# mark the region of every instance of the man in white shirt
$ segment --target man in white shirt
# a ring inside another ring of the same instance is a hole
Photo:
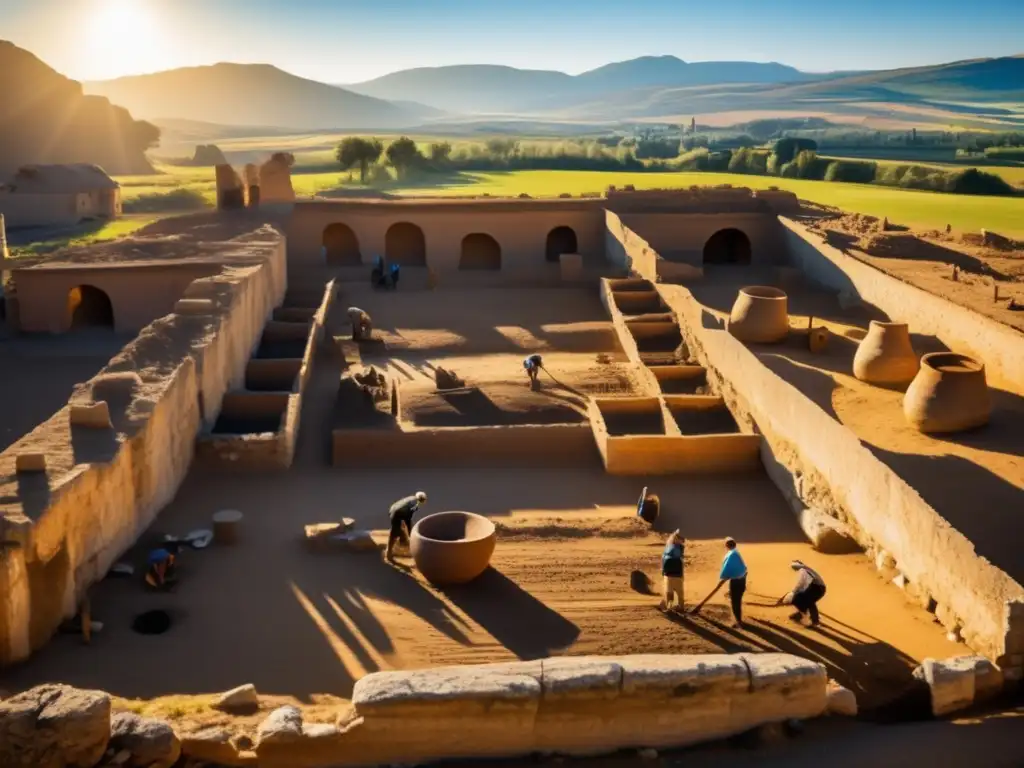
[[[789,617],[795,621],[800,621],[804,615],[810,615],[810,626],[818,626],[820,617],[817,604],[826,592],[826,586],[821,576],[815,571],[799,560],[794,560],[791,564],[791,568],[797,572],[797,582],[793,590],[778,601],[779,605],[786,604],[793,605],[798,611]]]

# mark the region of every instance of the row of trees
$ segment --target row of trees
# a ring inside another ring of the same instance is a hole
[[[393,141],[385,148],[382,142],[376,138],[348,137],[341,142],[336,150],[335,157],[344,170],[359,169],[361,183],[366,184],[369,169],[380,162],[382,155],[386,158],[387,164],[394,168],[399,179],[407,178],[410,173],[419,170],[438,170],[448,162],[453,147],[447,141],[429,144],[427,155],[421,152],[416,142],[410,138],[403,136]]]

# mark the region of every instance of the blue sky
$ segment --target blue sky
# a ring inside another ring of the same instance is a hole
[[[355,82],[409,67],[469,63],[489,63],[576,73],[607,63],[649,54],[671,54],[690,61],[719,60],[777,61],[811,71],[888,68],[1024,53],[1024,0],[853,0],[815,3],[802,0],[564,0],[387,0],[3,0],[0,36],[28,49],[66,75],[78,79],[99,79],[160,69],[228,61],[271,63],[296,74],[329,82]]]

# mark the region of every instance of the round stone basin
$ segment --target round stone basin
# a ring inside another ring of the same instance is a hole
[[[439,585],[462,584],[471,581],[481,575],[487,568],[496,544],[496,528],[489,519],[473,513],[461,511],[446,511],[422,517],[414,526],[410,538],[410,548],[416,566],[429,582]]]
[[[788,312],[788,295],[780,289],[768,286],[748,286],[740,289],[731,311],[728,326],[729,332],[740,341],[751,343],[774,343],[784,340],[789,333]]]

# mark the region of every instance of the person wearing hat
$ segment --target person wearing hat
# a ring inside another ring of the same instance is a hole
[[[793,590],[778,600],[777,605],[787,604],[794,606],[798,610],[789,617],[795,621],[799,622],[803,616],[809,614],[811,627],[818,626],[820,617],[817,604],[826,593],[826,587],[823,579],[818,573],[799,560],[793,560],[790,567],[797,572],[797,582]]]
[[[660,606],[662,610],[667,611],[673,608],[673,597],[675,601],[675,610],[682,610],[684,606],[683,591],[684,553],[685,542],[678,528],[668,537],[662,557],[663,599]]]
[[[413,495],[403,498],[392,504],[389,511],[390,525],[390,532],[385,557],[388,562],[393,562],[393,552],[396,541],[400,541],[403,545],[407,546],[409,542],[409,535],[412,525],[412,517],[427,500],[426,493],[419,491]]]

